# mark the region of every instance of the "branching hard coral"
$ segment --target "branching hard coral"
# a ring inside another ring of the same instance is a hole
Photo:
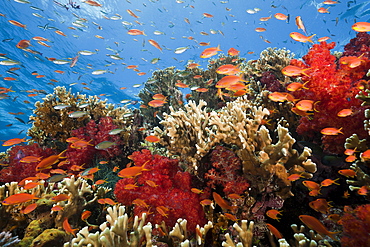
[[[251,247],[253,242],[253,234],[254,222],[250,220],[249,225],[247,220],[242,220],[240,225],[236,223],[234,223],[233,227],[235,228],[238,233],[238,240],[235,246],[235,242],[232,239],[229,233],[225,234],[226,240],[227,241],[222,243],[222,246],[229,247]]]
[[[122,128],[128,128],[128,127],[132,121],[132,111],[124,107],[116,108],[111,104],[107,104],[106,101],[99,100],[97,96],[89,96],[82,94],[73,94],[70,89],[68,92],[65,87],[55,87],[53,94],[46,95],[42,102],[36,102],[35,105],[34,115],[29,118],[34,121],[32,126],[28,131],[28,135],[31,136],[33,141],[43,145],[49,140],[56,139],[63,142],[71,136],[71,131],[83,126],[91,119],[97,121],[102,117],[111,116],[114,124]],[[74,111],[74,114],[69,113]]]
[[[166,115],[161,123],[164,127],[163,131],[158,128],[154,129],[159,137],[163,137],[160,143],[168,148],[170,155],[179,155],[181,161],[196,173],[199,167],[202,158],[218,145],[222,144],[232,146],[238,156],[241,160],[243,165],[243,172],[246,177],[256,189],[256,193],[264,190],[268,184],[275,184],[275,189],[278,188],[275,192],[284,198],[291,195],[290,188],[290,181],[286,178],[293,173],[300,173],[307,178],[311,177],[312,173],[316,171],[316,166],[311,160],[307,159],[311,153],[310,149],[305,148],[302,154],[298,154],[297,150],[293,149],[293,145],[295,141],[289,134],[288,129],[280,125],[276,129],[278,137],[278,141],[274,144],[267,128],[262,125],[265,117],[269,115],[269,111],[262,107],[258,107],[251,104],[246,97],[241,97],[232,102],[228,102],[226,106],[217,111],[207,112],[206,102],[200,101],[198,106],[192,101],[185,106],[185,110],[174,111],[171,107],[171,115]],[[271,180],[271,176],[277,178]]]
[[[20,241],[17,236],[13,237],[12,238],[12,234],[9,232],[2,231],[4,232],[0,232],[0,246],[3,247],[12,247],[14,246]]]
[[[142,246],[143,242],[147,242],[145,246],[150,247],[152,246],[151,233],[151,226],[150,222],[145,225],[146,214],[142,214],[142,218],[139,222],[139,217],[135,216],[133,224],[129,226],[129,218],[125,211],[125,206],[115,206],[107,208],[108,213],[106,217],[107,221],[99,226],[100,231],[93,233],[89,233],[89,227],[87,226],[82,229],[77,233],[77,237],[73,238],[70,242],[65,243],[64,247],[90,246],[97,247],[117,247],[115,246],[127,247]],[[142,240],[145,235],[145,241]]]
[[[102,207],[97,202],[97,198],[104,198],[107,190],[103,188],[91,187],[85,179],[72,177],[66,178],[60,183],[50,183],[46,184],[44,180],[39,180],[37,186],[31,189],[25,189],[24,187],[28,182],[20,186],[17,182],[7,183],[0,187],[0,201],[3,201],[7,197],[21,193],[31,194],[38,198],[27,202],[9,205],[1,205],[0,210],[1,218],[0,227],[5,228],[5,226],[10,227],[16,225],[20,229],[27,227],[25,236],[20,243],[28,245],[32,242],[46,229],[58,228],[62,229],[63,222],[67,217],[72,225],[76,225],[81,224],[80,220],[80,216],[83,210],[87,208],[91,209],[92,211],[97,210]],[[28,214],[21,212],[25,207],[36,202],[37,208]],[[44,237],[40,237],[38,241],[47,241],[50,232],[45,232]],[[56,206],[62,208],[58,210],[50,210]],[[63,199],[52,199],[57,197],[63,197]],[[62,238],[66,236],[57,234]]]

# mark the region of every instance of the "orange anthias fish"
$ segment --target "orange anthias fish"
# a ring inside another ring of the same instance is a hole
[[[216,73],[220,74],[229,75],[235,75],[241,72],[242,71],[238,68],[239,67],[231,64],[226,64],[224,65],[223,65],[217,68]]]
[[[81,215],[81,220],[85,221],[86,220],[91,216],[91,211],[85,210]]]
[[[27,214],[33,211],[37,208],[38,204],[36,203],[32,203],[34,204],[31,204],[26,207],[20,211],[20,213]]]
[[[299,29],[301,29],[307,36],[307,33],[301,17],[302,16],[298,16],[295,18],[295,22],[298,28]]]
[[[320,13],[330,13],[328,10],[330,7],[327,8],[321,7],[316,10]]]
[[[82,2],[89,4],[90,6],[101,7],[102,7],[102,4],[99,3],[95,1],[91,0],[86,0]]]
[[[144,33],[145,32],[137,29],[130,29],[127,33],[130,35],[135,35],[133,36],[140,35],[147,35]]]
[[[240,52],[241,51],[234,49],[236,48],[230,48],[228,51],[228,55],[231,56],[238,56]]]
[[[334,181],[336,181],[340,179],[338,178],[334,180],[330,179],[327,179],[323,180],[320,184],[321,184],[321,187],[325,187],[329,186],[333,184],[340,185]]]
[[[306,180],[307,181],[303,181],[302,184],[308,188],[310,190],[320,190],[320,185],[317,183],[312,181]]]
[[[38,172],[42,170],[51,168],[52,165],[59,161],[59,159],[65,158],[60,156],[65,152],[67,151],[65,150],[60,153],[61,154],[56,155],[52,155],[40,161],[40,162],[36,167],[36,171],[38,171]]]
[[[117,175],[120,177],[134,177],[139,175],[143,172],[141,171],[150,171],[147,169],[145,169],[147,162],[142,166],[135,166],[122,169]]]
[[[274,210],[276,209],[270,209],[272,210],[268,210],[266,213],[267,216],[278,221],[279,221],[280,217],[279,219],[277,215],[281,215],[281,213],[283,211]]]
[[[220,49],[220,45],[219,45],[216,47],[207,48],[204,50],[203,51],[200,56],[202,58],[208,58],[213,56],[217,54],[219,50],[220,51],[221,51]]]
[[[343,109],[337,113],[337,116],[340,117],[345,117],[349,116],[353,114],[353,111],[350,109]]]
[[[357,32],[369,32],[370,30],[370,23],[368,22],[356,22],[356,23],[352,25],[352,29]]]
[[[247,82],[246,80],[242,79],[242,77],[241,76],[233,75],[229,75],[222,78],[216,83],[215,87],[218,88],[226,88],[230,86],[239,82],[240,81]]]
[[[304,75],[308,76],[305,72],[311,68],[303,68],[296,66],[292,65],[288,65],[281,70],[282,74],[286,75],[287,76],[299,76],[303,74]]]
[[[354,170],[350,169],[342,169],[344,170],[339,170],[338,173],[344,176],[349,177],[355,177],[356,173]]]
[[[158,143],[160,140],[161,139],[156,136],[152,135],[151,136],[147,136],[145,139],[146,141],[154,143]]]
[[[295,106],[298,110],[303,111],[314,111],[312,110],[318,111],[315,108],[315,106],[319,101],[314,102],[313,100],[299,100],[301,101],[297,102]]]
[[[289,21],[289,15],[286,15],[281,13],[277,13],[273,15],[275,16],[274,17],[279,20],[285,20]]]
[[[63,222],[63,228],[67,233],[72,234],[75,236],[76,236],[76,233],[75,232],[79,230],[77,229],[72,229],[72,228],[68,221],[68,218],[65,218]]]
[[[267,223],[266,225],[267,227],[274,236],[278,239],[279,239],[283,238],[282,234],[273,226],[272,225]]]
[[[128,13],[133,17],[136,18],[139,18],[134,12],[129,9],[126,10],[127,12]]]
[[[22,143],[23,142],[27,142],[25,138],[27,137],[23,138],[14,138],[6,141],[1,145],[4,146],[10,146]]]
[[[287,90],[292,92],[297,91],[303,88],[304,89],[309,89],[303,86],[307,83],[307,82],[303,84],[298,82],[292,82],[294,83],[290,83],[286,88]]]
[[[338,233],[339,232],[329,232],[321,222],[315,218],[311,216],[307,215],[300,215],[299,218],[303,223],[311,229],[319,233],[320,234],[326,235],[333,239],[335,241],[337,241],[334,236],[334,235]]]
[[[21,27],[25,29],[26,29],[26,25],[23,24],[17,21],[11,20],[9,20],[9,24],[10,23],[16,26]]]
[[[158,49],[162,52],[162,48],[160,46],[155,40],[149,39],[148,42],[153,46]]]
[[[355,68],[359,66],[364,62],[366,62],[366,60],[362,59],[362,57],[364,54],[364,53],[357,57],[355,56],[349,56],[341,57],[339,61],[341,65],[342,64],[348,65],[349,68]]]
[[[224,209],[230,210],[234,209],[228,204],[228,202],[223,199],[220,195],[215,192],[213,192],[213,197],[215,201],[220,207]]]
[[[291,34],[290,32],[290,36],[293,40],[305,43],[305,42],[309,42],[314,43],[311,39],[316,35],[314,34],[308,37],[300,33],[296,32],[292,32]]]
[[[20,49],[24,49],[29,47],[30,46],[31,46],[30,40],[27,40],[23,39],[25,40],[21,40],[17,43],[16,47]]]
[[[166,101],[162,100],[153,100],[149,102],[148,101],[148,105],[155,108],[157,107],[161,107],[162,106],[166,103],[167,103]]]
[[[333,135],[344,134],[341,132],[342,126],[340,129],[334,128],[328,127],[330,128],[325,128],[321,130],[321,134],[326,135]]]
[[[3,205],[13,205],[22,203],[30,201],[34,199],[41,199],[32,194],[26,193],[18,193],[20,194],[15,194],[10,196],[3,201],[2,202]]]
[[[366,162],[370,160],[370,149],[367,150],[362,153],[361,153],[360,157],[362,162]]]
[[[329,202],[326,201],[326,199],[321,198],[319,199],[314,200],[316,201],[311,201],[309,204],[309,206],[313,209],[318,212],[320,212],[324,214],[328,214],[329,212],[329,208],[331,208],[332,207]]]
[[[287,180],[291,181],[295,181],[303,177],[301,174],[291,174],[291,175],[287,177]]]

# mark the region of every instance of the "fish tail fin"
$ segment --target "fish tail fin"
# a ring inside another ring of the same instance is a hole
[[[312,40],[312,38],[317,34],[312,34],[314,35],[309,36],[307,40],[308,41],[312,43],[314,43]]]
[[[217,47],[217,51],[222,51],[220,48],[220,43]]]

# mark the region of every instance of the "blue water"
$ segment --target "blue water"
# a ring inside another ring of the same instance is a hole
[[[1,79],[1,87],[11,87],[15,92],[9,93],[10,98],[0,100],[0,139],[5,140],[16,137],[24,137],[27,129],[32,125],[27,122],[36,101],[42,100],[42,93],[35,97],[28,97],[26,90],[43,90],[50,94],[55,86],[65,86],[75,92],[91,95],[106,94],[100,97],[118,105],[123,99],[140,100],[136,96],[143,87],[132,87],[136,84],[144,84],[154,70],[174,66],[179,69],[184,69],[189,60],[200,63],[205,69],[208,59],[202,59],[198,56],[206,47],[199,46],[197,42],[210,42],[210,48],[219,45],[224,52],[233,47],[241,51],[240,56],[249,59],[257,59],[261,51],[269,47],[287,48],[294,52],[298,58],[304,55],[311,45],[291,40],[289,33],[299,31],[295,23],[295,16],[301,16],[309,35],[316,34],[315,39],[328,35],[337,45],[335,50],[342,51],[344,45],[356,35],[350,26],[356,21],[369,21],[368,11],[370,1],[343,1],[330,7],[327,14],[318,13],[317,8],[329,6],[317,1],[261,1],[239,0],[220,1],[198,0],[141,0],[98,0],[102,7],[91,6],[81,1],[76,1],[74,6],[79,5],[79,9],[72,7],[67,0],[60,0],[58,4],[50,0],[30,0],[30,4],[12,0],[0,0],[0,13],[6,16],[0,16],[0,53],[13,60],[19,61],[21,65],[11,66],[0,65],[0,77],[14,77],[17,81],[8,81]],[[46,42],[50,47],[43,46],[32,40],[30,49],[35,50],[40,54],[32,54],[16,47],[17,43],[23,39],[29,40],[38,35],[48,39],[52,42]],[[91,56],[80,55],[76,66],[71,69],[69,64],[57,65],[45,57],[67,60],[76,56],[82,50],[97,52]],[[133,28],[145,31],[146,36],[131,36],[126,32]],[[282,13],[291,16],[289,22],[278,20],[273,17],[275,13]],[[140,76],[134,71],[126,68],[127,65],[138,65],[138,69],[147,75]],[[162,52],[148,43],[149,38],[156,41],[164,48]],[[26,25],[26,29],[12,25],[8,20],[14,20]],[[104,75],[93,75],[92,71],[100,69],[109,70]],[[188,50],[181,54],[175,54],[174,49],[187,46]],[[6,71],[12,67],[20,67],[13,75]],[[273,16],[266,22],[260,22],[259,17]],[[137,19],[128,14],[127,9],[132,10],[139,18]],[[261,33],[254,31],[258,27],[263,27],[267,30]],[[118,55],[123,60],[114,60],[108,55]],[[36,79],[32,71],[46,77]],[[159,62],[155,64],[150,63],[153,58],[160,58]],[[12,115],[7,112],[21,112],[25,115]],[[56,30],[62,31],[67,37],[56,34]],[[203,17],[203,13],[212,14],[212,18]],[[20,117],[26,124],[22,123],[14,117]],[[53,72],[61,69],[65,74]],[[154,31],[164,32],[157,36]],[[50,79],[59,80],[52,84]],[[203,35],[199,32],[205,32],[210,35]],[[183,19],[188,18],[190,25]],[[187,39],[190,35],[194,40]],[[104,38],[97,38],[96,34]]]

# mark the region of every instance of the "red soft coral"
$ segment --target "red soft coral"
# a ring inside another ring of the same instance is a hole
[[[135,199],[142,199],[149,207],[135,205],[134,213],[139,216],[144,212],[149,212],[148,221],[159,225],[163,220],[169,228],[174,226],[178,218],[182,218],[187,220],[187,224],[188,230],[194,232],[197,224],[202,225],[206,223],[204,212],[200,204],[200,198],[198,194],[191,192],[191,175],[187,172],[180,171],[178,164],[178,160],[174,159],[170,159],[159,155],[152,155],[149,150],[144,150],[132,153],[129,158],[132,159],[136,166],[144,166],[150,171],[143,171],[142,174],[134,178],[128,178],[122,179],[117,183],[114,191],[118,202],[122,203],[126,205],[131,205]],[[169,210],[166,217],[158,212],[157,208],[163,206]],[[131,189],[125,189],[126,184],[136,184],[137,187]],[[148,184],[148,180],[155,183],[154,187]]]
[[[248,181],[244,178],[241,170],[242,166],[240,159],[231,151],[222,146],[218,146],[211,152],[211,156],[212,168],[203,176],[208,180],[207,185],[213,188],[217,185],[221,185],[225,194],[227,195],[232,193],[241,194],[249,187]]]
[[[340,153],[344,151],[343,145],[346,139],[354,133],[358,134],[360,138],[366,137],[366,132],[363,127],[364,115],[364,110],[367,108],[361,106],[361,101],[355,98],[360,90],[357,87],[356,82],[363,78],[370,67],[370,62],[365,56],[360,66],[352,68],[344,64],[337,65],[335,56],[329,52],[335,47],[335,43],[330,43],[322,42],[319,44],[315,44],[303,58],[304,62],[292,59],[291,64],[305,68],[310,68],[305,72],[309,75],[301,77],[305,84],[306,88],[292,93],[296,98],[312,100],[315,102],[315,112],[313,116],[302,117],[296,132],[302,135],[310,136],[311,138],[321,136],[320,131],[324,128],[331,127],[340,128],[343,133],[335,136],[326,135],[322,136],[322,142],[325,150],[334,153]],[[337,114],[340,110],[350,108],[354,113],[348,117],[338,117]]]
[[[365,204],[367,205],[362,205],[357,207],[354,211],[345,213],[340,221],[343,228],[343,234],[341,238],[341,243],[343,247],[356,246],[368,246],[370,242],[370,204]]]
[[[23,145],[13,146],[9,151],[9,165],[0,171],[0,182],[11,182],[15,181],[18,182],[25,178],[35,176],[36,172],[36,167],[39,162],[28,163],[24,163],[19,161],[24,157],[29,156],[41,157],[45,158],[50,156],[56,154],[56,152],[49,148],[42,148],[36,143],[29,145]]]
[[[70,162],[61,168],[70,169],[73,165],[80,166],[84,164],[84,168],[90,167],[93,160],[98,154],[103,158],[107,159],[114,158],[122,153],[122,149],[119,147],[122,145],[122,141],[119,135],[109,135],[109,132],[114,129],[118,128],[118,126],[114,125],[111,117],[105,117],[100,119],[97,124],[93,119],[85,126],[78,129],[72,131],[72,136],[76,137],[82,140],[89,141],[89,145],[83,148],[79,149],[73,148],[69,145],[65,154],[69,161]],[[94,146],[104,141],[110,141],[116,144],[107,149],[103,150],[98,150]]]

